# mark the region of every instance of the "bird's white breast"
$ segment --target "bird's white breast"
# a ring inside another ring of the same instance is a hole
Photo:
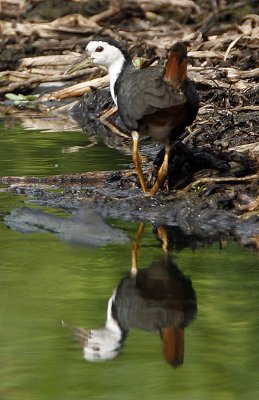
[[[123,67],[125,60],[124,56],[121,53],[121,56],[116,59],[118,60],[115,61],[108,67],[110,80],[110,92],[113,100],[116,105],[117,105],[117,97],[115,93],[115,85],[118,78],[123,68]]]

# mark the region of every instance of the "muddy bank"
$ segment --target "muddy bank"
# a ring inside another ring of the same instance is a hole
[[[182,188],[200,178],[211,177],[244,177],[258,172],[259,136],[255,126],[259,123],[259,114],[250,108],[256,105],[257,100],[253,89],[247,92],[247,97],[244,101],[244,107],[237,110],[222,104],[223,98],[227,96],[227,91],[205,88],[197,83],[196,87],[199,93],[201,104],[213,104],[213,110],[206,109],[202,112],[200,111],[197,119],[192,126],[191,130],[187,129],[185,133],[173,144],[170,157],[168,184],[169,188]],[[103,124],[99,117],[105,110],[111,107],[112,100],[108,89],[98,89],[86,94],[73,106],[69,112],[72,117],[85,132],[101,136],[107,145],[118,148],[124,152],[126,147],[131,152],[131,144],[130,137],[117,112],[108,120],[116,130],[112,131]],[[145,157],[145,165],[151,186],[163,159],[164,148],[148,138],[143,138],[141,142],[141,152]],[[234,102],[237,95],[228,93],[228,101]],[[253,126],[254,131],[250,132]],[[255,90],[259,93],[259,88]]]
[[[104,69],[90,66],[79,74],[65,75],[66,70],[84,50],[86,42],[96,36],[109,36],[123,43],[132,56],[159,57],[159,63],[164,64],[170,45],[178,40],[183,40],[188,47],[189,61],[188,74],[195,84],[200,96],[200,110],[195,122],[172,148],[168,181],[169,192],[161,191],[155,199],[144,198],[131,165],[128,170],[115,173],[98,173],[39,178],[20,177],[1,177],[1,184],[5,185],[4,190],[28,196],[28,202],[73,211],[78,210],[84,203],[105,217],[121,218],[125,220],[148,221],[156,225],[165,224],[180,230],[185,238],[195,237],[204,240],[231,234],[244,243],[258,247],[258,196],[259,124],[258,85],[259,72],[257,67],[259,22],[254,1],[243,2],[223,1],[184,1],[179,5],[164,1],[127,1],[115,2],[110,0],[82,2],[81,1],[12,1],[12,8],[2,8],[0,14],[0,27],[2,34],[0,41],[0,78],[1,113],[15,113],[19,110],[31,107],[46,117],[69,113],[85,132],[92,135],[100,135],[106,144],[129,154],[131,150],[131,142],[117,114],[110,121],[113,126],[121,130],[121,135],[107,128],[101,117],[113,105],[107,88],[108,80]],[[152,185],[163,156],[163,149],[144,137],[140,144],[146,175]],[[34,100],[4,97],[9,92],[16,95],[40,95]],[[49,191],[53,184],[62,191]]]
[[[128,221],[150,222],[156,227],[165,224],[172,235],[172,247],[179,248],[203,243],[209,243],[233,235],[239,243],[254,248],[258,248],[259,226],[258,206],[258,201],[247,195],[243,195],[238,184],[234,190],[231,186],[218,196],[209,196],[198,194],[194,192],[171,195],[161,195],[154,198],[144,198],[140,189],[131,187],[130,189],[120,188],[119,181],[114,182],[108,181],[99,188],[81,185],[73,185],[64,188],[63,193],[55,190],[53,186],[39,185],[13,185],[8,189],[13,193],[27,196],[26,205],[32,204],[46,207],[61,208],[72,213],[76,213],[83,208],[93,210],[105,218],[113,218]],[[237,212],[238,208],[242,209],[242,216]],[[13,222],[15,222],[15,213]]]

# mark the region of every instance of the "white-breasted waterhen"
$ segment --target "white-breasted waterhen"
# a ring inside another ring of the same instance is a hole
[[[165,360],[174,367],[180,367],[184,361],[184,330],[195,317],[197,310],[196,295],[190,279],[184,276],[171,258],[168,249],[168,241],[166,228],[162,226],[157,229],[157,234],[162,243],[164,255],[153,262],[146,268],[137,268],[138,248],[137,241],[144,227],[141,223],[132,246],[132,262],[130,274],[122,278],[108,301],[106,321],[103,327],[95,329],[89,329],[78,327],[71,327],[63,322],[63,326],[70,328],[82,347],[85,359],[89,361],[102,361],[114,359],[120,352],[122,346],[132,328],[136,328],[150,332],[160,333]],[[146,346],[148,350],[148,341]]]
[[[107,361],[117,357],[131,330],[137,328],[144,331],[156,333],[160,335],[165,360],[174,368],[179,367],[184,363],[184,335],[185,329],[195,317],[197,309],[195,293],[190,280],[184,276],[174,263],[169,255],[168,258],[159,258],[146,268],[140,268],[135,277],[130,274],[121,279],[116,289],[108,302],[106,320],[103,327],[92,329],[88,329],[80,327],[71,327],[63,322],[63,326],[70,328],[74,336],[78,341],[83,351],[84,357],[87,361]],[[146,348],[149,348],[147,336]]]
[[[108,39],[92,40],[87,44],[84,55],[68,71],[69,73],[85,66],[84,58],[90,59],[93,64],[107,66],[110,78],[110,91],[113,99],[118,108],[118,112],[127,129],[131,132],[133,141],[133,160],[141,186],[145,194],[153,196],[164,182],[167,176],[170,150],[173,141],[179,138],[187,126],[192,124],[197,114],[199,105],[199,98],[194,85],[187,77],[187,53],[186,46],[180,42],[175,43],[170,49],[168,58],[164,67],[156,66],[140,69],[136,69],[128,52],[116,40]],[[151,190],[148,192],[141,166],[141,160],[138,148],[139,135],[147,135],[164,144],[165,148],[165,154],[163,162],[158,172],[157,180]]]

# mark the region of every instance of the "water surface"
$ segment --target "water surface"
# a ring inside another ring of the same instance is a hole
[[[126,155],[112,148],[108,148],[103,142],[101,138],[84,134],[79,128],[75,131],[69,130],[69,128],[62,130],[62,120],[58,126],[60,131],[54,131],[49,129],[49,121],[44,121],[35,118],[33,124],[30,119],[30,130],[23,128],[20,121],[14,118],[0,118],[0,172],[1,176],[14,176],[33,175],[40,176],[69,173],[123,169],[130,161],[130,155]],[[44,129],[32,129],[33,125],[42,125]]]
[[[198,312],[196,316],[185,330],[185,356],[183,365],[175,370],[166,362],[163,353],[159,334],[138,329],[131,329],[118,357],[111,361],[95,363],[85,361],[80,347],[69,330],[62,327],[62,319],[76,326],[92,328],[101,327],[105,322],[107,302],[120,281],[130,270],[132,246],[131,242],[121,245],[107,245],[95,249],[81,246],[72,246],[60,240],[53,233],[23,234],[8,229],[3,220],[4,215],[16,207],[23,205],[26,198],[8,193],[0,193],[0,249],[1,254],[0,275],[0,314],[1,328],[0,398],[6,400],[29,400],[86,399],[103,400],[118,399],[169,400],[174,399],[211,400],[253,400],[259,398],[259,344],[258,340],[259,322],[258,316],[259,282],[258,255],[239,245],[231,237],[221,250],[218,243],[194,249],[170,250],[170,256],[182,274],[190,279],[196,296]],[[89,170],[113,169],[126,161],[125,156],[114,150],[108,149],[101,143],[89,148],[90,138],[80,132],[56,133],[23,130],[19,125],[7,126],[6,122],[0,133],[0,155],[1,175],[43,175],[48,173],[79,172],[89,166]],[[164,254],[151,225],[147,225],[140,240],[139,267],[144,269]],[[107,221],[133,238],[139,224],[118,221]],[[74,153],[62,153],[62,147],[80,145],[84,148]]]

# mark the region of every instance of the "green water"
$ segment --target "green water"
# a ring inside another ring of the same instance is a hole
[[[116,170],[123,169],[130,160],[130,156],[126,156],[115,150],[106,146],[100,139],[84,134],[80,131],[67,131],[53,132],[41,130],[26,130],[22,128],[20,123],[14,119],[0,119],[0,175],[13,176],[33,175],[40,176],[59,174],[94,171],[101,170]]]
[[[179,252],[171,251],[172,258],[184,275],[190,278],[197,297],[198,312],[196,318],[185,331],[185,361],[180,368],[174,369],[164,361],[159,335],[135,329],[131,330],[119,356],[112,361],[91,363],[84,360],[81,349],[68,330],[62,327],[61,321],[65,320],[73,325],[93,328],[102,326],[105,320],[107,301],[123,276],[128,272],[131,264],[131,244],[105,246],[95,249],[69,246],[50,233],[32,234],[25,235],[8,229],[1,218],[0,223],[0,387],[0,400],[59,400],[83,399],[106,400],[114,399],[169,400],[173,399],[196,400],[254,400],[259,398],[259,343],[258,339],[259,325],[258,311],[259,295],[259,280],[258,255],[238,245],[231,239],[221,251],[218,243],[195,250],[185,249]],[[29,168],[25,161],[20,159],[18,145],[12,147],[17,159],[10,167],[2,158],[9,156],[2,148],[4,142],[11,153],[12,145],[2,138],[8,134],[4,128],[0,136],[1,146],[1,174],[15,175],[45,173],[45,160],[40,149],[21,149],[21,154],[27,153],[28,160],[35,151],[35,163]],[[163,253],[151,226],[147,225],[140,243],[139,267],[146,267]],[[52,153],[58,152],[57,160],[63,159],[55,146],[61,148],[67,140],[71,146],[89,142],[87,137],[77,132],[67,136],[56,133],[55,145],[48,143]],[[25,198],[0,192],[0,216],[24,204]],[[132,238],[137,228],[137,224],[120,221],[108,221]],[[24,139],[19,142],[20,137],[27,134],[27,145],[38,132],[25,132],[15,126],[16,134],[12,131],[13,143],[22,143]],[[86,162],[79,151],[74,162],[62,165],[63,171],[68,172],[72,164],[78,173]],[[114,156],[110,165],[110,149],[106,149],[106,169],[113,169]],[[123,156],[114,151],[119,160],[123,160]]]

